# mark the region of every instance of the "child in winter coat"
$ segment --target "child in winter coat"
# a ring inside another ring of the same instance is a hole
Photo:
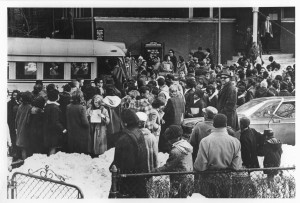
[[[161,167],[154,169],[154,172],[178,172],[193,171],[193,164],[192,157],[193,147],[185,140],[181,138],[183,134],[183,131],[180,125],[170,125],[165,132],[164,136],[168,142],[169,146],[169,157],[165,164]],[[186,198],[189,194],[190,190],[189,186],[193,186],[193,176],[190,174],[186,175],[170,175],[170,182],[171,186],[170,197],[173,198]]]
[[[281,162],[282,148],[282,144],[279,140],[275,138],[272,129],[267,129],[269,130],[265,130],[264,133],[266,135],[266,139],[264,145],[264,160],[263,162],[264,168],[277,167],[279,167]],[[278,175],[278,170],[272,170],[270,171],[264,171],[264,173],[268,175],[268,178],[273,178],[277,173]]]

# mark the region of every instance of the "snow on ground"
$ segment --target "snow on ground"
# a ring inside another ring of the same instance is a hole
[[[21,172],[28,173],[28,169],[32,169],[34,171],[45,167],[45,165],[48,165],[50,169],[54,171],[56,174],[61,175],[65,178],[65,182],[76,185],[81,189],[83,193],[85,198],[106,198],[108,197],[111,184],[111,174],[109,170],[109,167],[113,160],[114,154],[114,147],[97,158],[92,159],[89,155],[74,153],[70,154],[59,152],[49,157],[45,155],[39,154],[35,154],[25,160],[24,164],[19,168],[13,170],[10,174],[10,176],[15,172]],[[295,165],[296,147],[288,145],[282,145],[283,152],[281,162],[281,167],[286,167]],[[158,153],[159,166],[164,165],[169,156],[167,153]],[[259,157],[259,161],[262,167],[263,157]],[[195,193],[194,197],[198,197]]]
[[[10,174],[10,176],[15,172],[19,172],[28,173],[28,169],[32,169],[33,172],[41,168],[45,168],[45,164],[46,165],[57,174],[62,176],[65,178],[65,182],[71,184],[78,186],[82,191],[85,198],[108,198],[109,192],[111,185],[111,172],[109,171],[109,167],[113,161],[114,153],[114,147],[101,155],[97,158],[92,159],[89,155],[74,153],[69,154],[67,153],[59,152],[55,154],[48,157],[45,155],[39,154],[35,154],[25,160],[24,164],[19,168],[14,169]],[[159,161],[159,166],[162,166],[166,161],[168,157],[168,154],[159,153],[158,157]]]

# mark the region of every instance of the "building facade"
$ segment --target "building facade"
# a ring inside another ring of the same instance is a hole
[[[42,37],[86,39],[100,39],[106,41],[110,41],[125,42],[127,48],[131,55],[136,56],[145,54],[145,44],[152,42],[158,43],[162,45],[162,55],[167,54],[169,49],[174,49],[176,57],[181,55],[186,59],[189,52],[197,50],[198,47],[209,48],[211,51],[216,63],[218,58],[218,48],[220,42],[221,52],[221,63],[223,63],[244,49],[243,45],[244,35],[247,27],[253,25],[253,14],[251,6],[241,8],[221,8],[220,14],[218,8],[45,8],[43,12],[36,12],[37,14],[48,13],[48,18],[36,16],[37,20],[37,24],[46,24],[48,29],[40,30],[41,33],[36,33]],[[295,53],[295,7],[260,7],[258,14],[258,26],[262,23],[266,15],[269,15],[273,24],[274,34],[270,47],[272,51],[284,53]],[[9,8],[9,24],[17,23],[16,15],[12,15]],[[9,28],[8,36],[17,36],[19,35]],[[219,40],[219,22],[221,29],[221,40]],[[38,10],[43,8],[34,8]]]

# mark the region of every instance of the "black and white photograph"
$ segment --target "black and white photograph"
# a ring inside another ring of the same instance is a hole
[[[295,72],[296,50],[296,1],[269,1],[262,5],[248,2],[227,1],[223,3],[196,1],[184,3],[179,1],[153,2],[119,4],[107,1],[100,2],[66,1],[57,4],[46,1],[33,1],[18,4],[18,1],[6,2],[5,8],[1,8],[3,19],[1,43],[8,46],[1,49],[3,67],[1,88],[7,99],[3,99],[2,124],[1,178],[1,192],[5,202],[11,199],[41,199],[45,200],[60,199],[145,199],[170,198],[189,199],[195,201],[220,200],[224,198],[254,199],[283,199],[296,200],[296,169],[297,157],[295,120],[296,116],[296,76]]]

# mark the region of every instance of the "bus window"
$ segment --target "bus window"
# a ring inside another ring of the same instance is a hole
[[[16,79],[36,79],[37,73],[37,63],[33,62],[16,62]]]
[[[63,79],[64,77],[64,63],[56,63],[52,62],[50,63],[44,63],[44,79]]]
[[[71,79],[83,78],[84,79],[90,79],[91,77],[91,63],[83,62],[76,62],[72,63],[71,64]]]

